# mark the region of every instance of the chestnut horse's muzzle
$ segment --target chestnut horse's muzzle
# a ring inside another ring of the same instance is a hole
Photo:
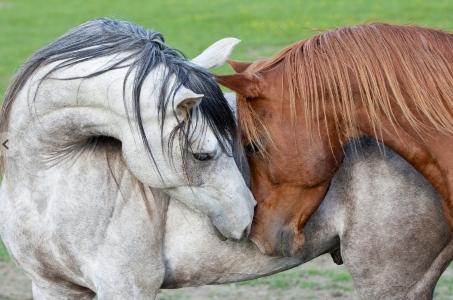
[[[305,241],[303,233],[299,231],[291,226],[284,226],[279,229],[275,230],[271,229],[266,231],[262,231],[259,233],[254,231],[254,227],[252,227],[252,232],[250,236],[250,240],[256,245],[263,254],[270,256],[274,256],[285,257],[294,256],[302,247]]]

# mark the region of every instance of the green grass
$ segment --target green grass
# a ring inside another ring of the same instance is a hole
[[[6,250],[1,240],[0,241],[0,261],[5,261],[9,260],[9,258]]]
[[[182,50],[191,58],[215,40],[227,36],[235,36],[243,40],[233,56],[237,59],[254,59],[261,56],[267,56],[288,44],[313,34],[318,31],[349,24],[354,24],[370,21],[383,21],[397,23],[414,23],[447,29],[453,29],[453,19],[451,15],[453,4],[452,0],[422,1],[413,0],[399,1],[377,1],[367,0],[355,1],[345,0],[329,1],[323,0],[301,1],[282,0],[278,1],[252,0],[248,1],[216,0],[191,0],[187,1],[173,0],[120,1],[100,0],[93,1],[75,0],[66,1],[56,0],[0,0],[0,95],[3,95],[10,77],[26,57],[70,28],[92,18],[106,16],[131,20],[160,31],[164,34],[169,44]],[[225,66],[219,71],[226,72]]]
[[[436,287],[434,294],[434,298],[437,300],[448,300],[452,299],[453,291],[453,264],[450,264],[450,266],[444,273],[440,279]]]
[[[351,276],[344,267],[320,268],[317,266],[312,265],[308,267],[297,268],[284,272],[278,273],[272,276],[265,277],[254,280],[241,282],[237,285],[256,286],[263,285],[275,289],[285,289],[297,287],[304,289],[314,290],[329,289],[334,289],[346,292],[352,292],[352,280]]]

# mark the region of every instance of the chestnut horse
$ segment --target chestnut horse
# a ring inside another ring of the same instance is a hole
[[[264,253],[272,255],[293,255],[304,243],[303,228],[324,197],[344,155],[343,144],[362,136],[375,138],[396,151],[426,177],[442,196],[443,208],[451,230],[453,226],[453,34],[414,26],[399,26],[384,24],[367,24],[329,31],[285,48],[273,58],[252,63],[230,62],[237,74],[218,77],[218,82],[238,93],[238,110],[240,123],[247,145],[252,176],[251,188],[258,202],[251,238]]]

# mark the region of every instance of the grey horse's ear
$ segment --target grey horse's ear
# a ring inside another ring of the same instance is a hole
[[[192,63],[193,63],[199,66],[207,69],[211,69],[223,65],[227,61],[231,53],[234,48],[240,41],[238,38],[229,37],[220,40],[216,42],[203,51],[202,53],[193,59],[192,58]]]
[[[178,114],[184,119],[188,119],[190,110],[193,108],[197,107],[201,102],[204,96],[203,94],[197,94],[190,90],[185,88],[181,88],[177,93],[175,96],[174,101],[174,107],[175,107]]]

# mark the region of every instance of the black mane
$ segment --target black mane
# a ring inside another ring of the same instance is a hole
[[[9,107],[34,71],[44,65],[54,62],[59,62],[42,80],[47,79],[54,71],[97,58],[111,56],[117,54],[128,54],[124,59],[113,61],[97,72],[80,77],[63,78],[62,80],[69,80],[94,77],[114,69],[123,68],[128,68],[126,77],[123,83],[123,103],[127,107],[126,98],[126,82],[132,75],[133,85],[132,96],[133,120],[137,123],[144,143],[153,161],[155,162],[143,126],[140,108],[140,92],[144,81],[148,74],[160,64],[166,65],[168,71],[164,76],[158,103],[158,107],[162,130],[168,105],[173,106],[174,95],[182,85],[196,93],[203,94],[204,98],[198,108],[191,113],[203,115],[201,126],[210,126],[222,146],[223,150],[229,153],[235,144],[236,128],[235,118],[221,90],[211,74],[187,60],[181,52],[166,45],[163,36],[159,32],[151,31],[130,22],[107,19],[96,19],[87,22],[73,29],[52,43],[38,51],[22,66],[5,95],[0,122],[0,129],[6,131],[8,124],[8,117]],[[174,139],[179,138],[181,142],[183,155],[187,154],[190,146],[188,128],[194,124],[181,121],[173,133],[168,145],[168,152],[171,153]],[[176,76],[177,82],[173,87],[169,85],[171,76]]]

